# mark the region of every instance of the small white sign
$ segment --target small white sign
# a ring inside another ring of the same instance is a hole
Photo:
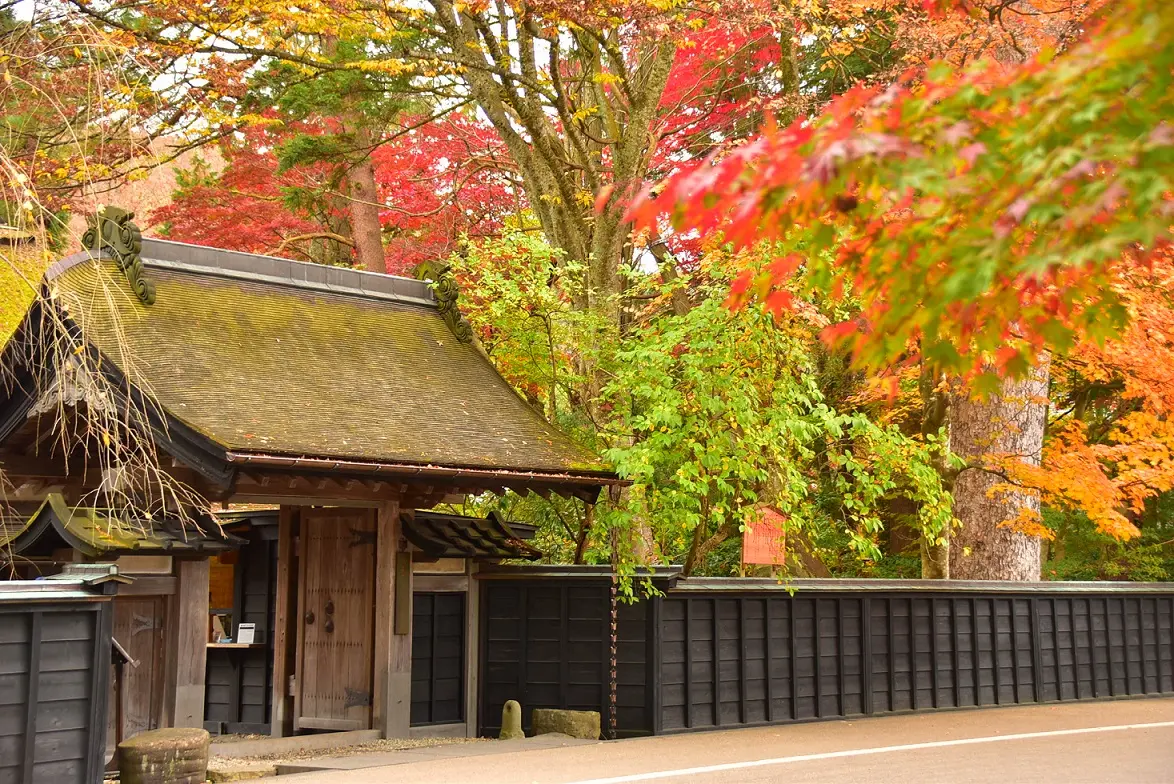
[[[253,644],[255,640],[255,623],[242,623],[238,625],[237,642],[241,644]]]

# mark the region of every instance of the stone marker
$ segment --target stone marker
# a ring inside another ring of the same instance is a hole
[[[532,714],[532,722],[535,735],[559,733],[575,738],[596,740],[600,738],[601,724],[600,713],[595,711],[585,711],[550,709],[535,709]]]
[[[520,704],[515,700],[507,700],[503,706],[501,728],[498,738],[504,740],[521,739],[525,737],[522,727],[522,712]]]
[[[206,780],[210,735],[206,730],[191,728],[167,728],[140,733],[118,745],[119,770],[121,784],[201,784]]]

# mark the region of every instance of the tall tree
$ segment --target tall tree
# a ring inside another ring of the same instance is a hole
[[[356,262],[350,212],[338,191],[347,171],[346,164],[319,159],[301,163],[305,148],[333,142],[316,138],[324,131],[319,123],[258,124],[220,143],[226,166],[215,174],[201,164],[186,172],[171,203],[150,216],[172,239],[331,264]],[[455,113],[441,121],[429,123],[386,142],[370,154],[375,190],[382,258],[378,266],[397,274],[408,273],[421,262],[446,257],[458,249],[462,236],[478,237],[496,234],[516,205],[512,181],[502,170],[500,141],[488,125]]]
[[[837,247],[833,257],[807,251],[746,272],[732,287],[732,304],[789,302],[792,293],[780,287],[803,265],[806,291],[851,289],[864,305],[860,320],[830,327],[826,336],[852,348],[859,363],[876,367],[910,356],[910,347],[920,344],[918,358],[943,372],[969,377],[978,393],[999,393],[1003,376],[1027,378],[1049,349],[1066,350],[1078,336],[1102,338],[1120,331],[1128,317],[1115,283],[1125,268],[1147,259],[1169,242],[1174,136],[1168,125],[1174,10],[1122,2],[1083,42],[1058,57],[1048,52],[1017,68],[983,61],[960,74],[944,67],[933,68],[915,91],[911,77],[887,90],[857,88],[834,102],[819,120],[772,132],[721,160],[673,180],[656,201],[645,199],[639,212],[654,221],[668,200],[682,227],[726,227],[735,243],[757,242],[763,235],[783,237],[800,249]],[[1012,506],[998,523],[1013,523],[1019,512]],[[1027,417],[1034,433],[1041,418]]]

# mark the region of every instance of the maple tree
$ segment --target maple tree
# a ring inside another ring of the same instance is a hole
[[[226,164],[221,172],[212,172],[206,165],[188,173],[172,203],[152,213],[151,220],[163,226],[169,238],[226,248],[344,265],[353,262],[355,245],[345,198],[339,189],[348,165],[322,160],[303,163],[291,147],[305,146],[305,139],[319,135],[315,125],[274,123],[249,126],[240,136],[222,141],[221,148]],[[375,149],[371,154],[381,235],[382,267],[393,273],[408,274],[422,261],[445,257],[456,250],[460,237],[497,234],[514,205],[511,183],[499,166],[500,145],[492,129],[459,113],[422,126]]]
[[[795,253],[743,274],[730,290],[733,305],[759,295],[768,309],[784,308],[794,295],[785,285],[800,265],[807,266],[806,291],[852,289],[862,302],[862,320],[830,326],[826,336],[851,346],[860,362],[878,367],[904,355],[912,338],[920,342],[922,356],[945,369],[980,373],[993,356],[996,368],[1022,374],[1046,344],[1066,349],[1078,335],[1104,338],[1123,327],[1126,314],[1112,282],[1124,251],[1140,245],[1142,260],[1169,240],[1171,166],[1174,162],[1174,131],[1169,127],[1172,11],[1149,10],[1134,4],[1132,14],[1113,15],[1095,35],[1068,56],[1040,59],[1010,71],[983,63],[959,76],[945,68],[934,68],[914,90],[913,76],[887,89],[858,87],[834,101],[818,119],[767,132],[755,141],[671,179],[655,198],[641,199],[635,214],[652,223],[669,204],[679,225],[706,231],[721,228],[734,244],[749,244],[765,237],[784,237],[795,246],[839,247],[835,257]]]
[[[1026,376],[1053,350],[1065,351],[1079,338],[1102,339],[1123,329],[1127,314],[1114,282],[1128,266],[1149,259],[1168,242],[1172,151],[1169,124],[1172,13],[1135,4],[1103,21],[1093,34],[1060,57],[1046,52],[1019,68],[985,60],[960,74],[938,65],[920,79],[913,73],[886,89],[859,86],[833,102],[821,117],[767,132],[756,141],[672,179],[653,200],[648,193],[636,206],[637,217],[654,224],[667,201],[678,225],[703,231],[721,228],[735,244],[748,245],[765,236],[785,239],[796,251],[743,274],[730,291],[735,306],[756,299],[775,311],[787,308],[797,294],[851,290],[862,305],[858,318],[827,328],[826,338],[850,348],[860,366],[880,368],[894,361],[919,361],[938,374],[966,374],[979,392],[1012,392],[1001,399],[1040,397],[1029,389],[1013,390],[997,375]],[[1034,425],[1017,427],[1018,449],[988,442],[988,451],[1039,455],[1042,404],[1032,403]],[[969,391],[951,403],[956,422],[996,419],[999,411],[973,407]],[[967,492],[956,483],[956,496],[975,499],[993,480],[987,476]],[[1038,509],[1038,496],[1029,495],[1018,505],[1029,513]],[[786,285],[801,267],[806,272],[800,287]],[[810,250],[835,246],[831,257]],[[961,481],[973,482],[983,474],[970,472]],[[989,538],[1002,536],[992,519]]]

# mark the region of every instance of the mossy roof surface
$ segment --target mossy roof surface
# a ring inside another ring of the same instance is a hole
[[[146,275],[156,283],[157,297],[154,305],[142,306],[113,262],[84,260],[65,267],[52,278],[61,301],[89,341],[169,413],[227,449],[277,455],[523,471],[550,471],[577,474],[607,473],[607,466],[545,421],[506,382],[475,347],[458,342],[434,306],[289,286],[267,280],[225,277],[179,266],[147,264]]]

